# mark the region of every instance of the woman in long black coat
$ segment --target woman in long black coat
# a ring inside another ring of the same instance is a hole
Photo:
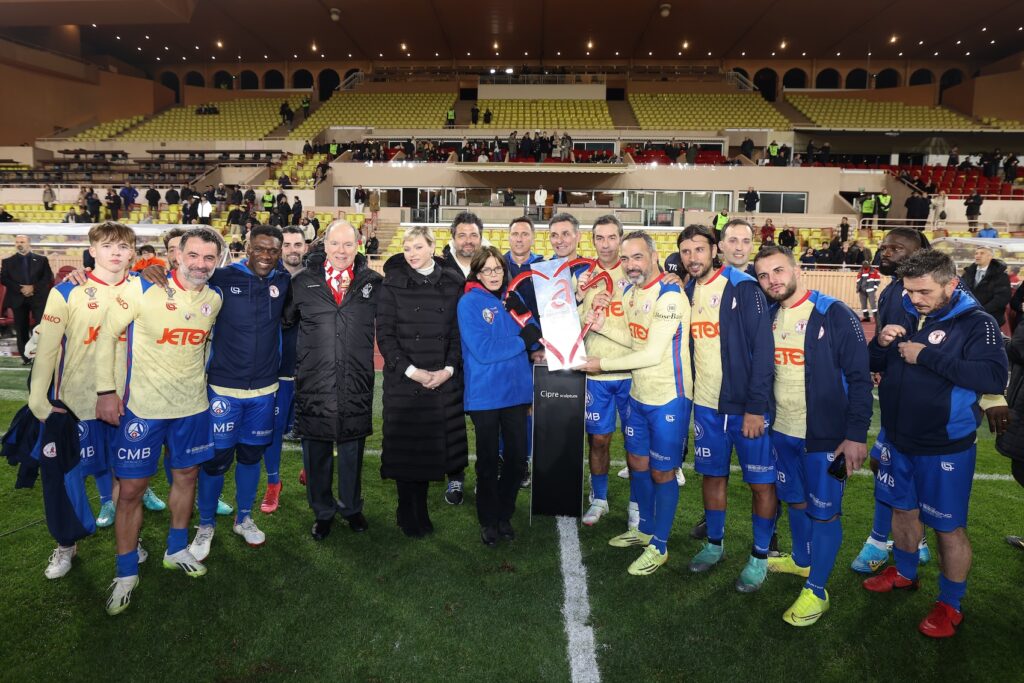
[[[384,278],[377,309],[377,342],[384,359],[382,477],[395,480],[398,497],[397,522],[407,536],[418,537],[434,531],[427,509],[428,482],[443,480],[446,472],[465,468],[468,454],[463,403],[463,382],[461,348],[457,319],[457,303],[463,287],[461,275],[443,267],[442,262],[434,257],[434,238],[427,228],[411,228],[405,235],[402,253],[389,258],[384,267]]]

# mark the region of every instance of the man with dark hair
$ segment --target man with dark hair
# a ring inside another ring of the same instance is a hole
[[[451,241],[442,250],[443,265],[449,267],[462,274],[464,278],[468,275],[472,258],[482,245],[483,222],[476,214],[469,212],[461,212],[456,215],[451,224]]]
[[[754,232],[750,223],[746,220],[737,218],[728,221],[721,230],[721,238],[719,246],[721,254],[729,265],[736,269],[749,275],[755,277],[753,265],[750,261],[750,256],[753,249],[753,240]]]
[[[159,209],[159,202],[161,197],[159,193],[151,184],[145,193],[145,197],[150,211],[155,212]]]
[[[531,252],[534,245],[535,227],[531,217],[524,215],[511,219],[508,230],[509,250],[504,256],[510,280],[525,272],[530,271],[532,264],[544,260],[543,255]],[[533,314],[535,321],[539,324],[539,315],[532,278],[528,278],[518,285],[516,291]]]
[[[768,571],[800,576],[807,579],[797,600],[783,613],[783,620],[796,627],[811,626],[831,605],[825,585],[833,569],[843,536],[840,518],[845,475],[860,468],[866,457],[866,439],[873,406],[872,389],[865,338],[854,313],[843,303],[824,294],[801,287],[799,280],[800,270],[790,250],[772,245],[762,248],[754,260],[759,283],[772,304],[771,315],[774,340],[774,418],[770,435],[777,471],[776,491],[780,499],[788,504],[793,553],[768,558]],[[837,475],[830,476],[833,463],[842,468]]]
[[[561,212],[553,215],[548,222],[549,239],[554,250],[554,258],[563,258],[572,259],[578,257],[578,248],[580,236],[579,221],[574,215],[566,212]]]
[[[863,582],[866,589],[878,593],[917,588],[918,542],[922,535],[922,522],[936,531],[941,564],[938,601],[918,626],[920,633],[933,638],[951,637],[962,620],[961,604],[971,563],[971,547],[966,534],[967,512],[976,459],[976,430],[980,423],[979,400],[984,393],[999,393],[1005,388],[1009,366],[997,323],[967,294],[958,290],[955,265],[949,256],[934,250],[921,250],[904,260],[898,271],[902,279],[904,308],[915,311],[900,323],[883,326],[869,346],[872,371],[883,373],[879,389],[881,421],[887,440],[881,451],[875,494],[892,508],[895,566]]]
[[[177,266],[180,253],[179,244],[180,246],[181,237],[185,234],[186,230],[182,228],[176,227],[165,232],[162,237],[167,257],[168,266],[168,270],[174,270]]]
[[[37,324],[41,321],[49,293],[53,283],[53,275],[48,259],[33,252],[31,242],[27,235],[15,235],[15,254],[4,259],[0,264],[0,281],[6,289],[3,305],[3,309],[12,308],[14,316],[18,352],[24,364],[27,365],[32,361],[25,357],[25,347],[30,335],[29,318],[30,314]]]
[[[740,593],[759,590],[767,574],[767,556],[776,518],[775,467],[766,430],[770,420],[774,346],[766,299],[754,279],[728,264],[714,268],[717,246],[714,231],[703,225],[689,225],[683,230],[680,251],[686,270],[692,278],[685,288],[691,303],[691,331],[694,373],[694,450],[696,471],[702,475],[707,541],[689,565],[692,572],[706,572],[723,559],[727,487],[732,449],[736,448],[744,480],[752,489],[753,546],[747,563],[735,584]]]
[[[751,186],[749,186],[747,192],[743,194],[742,198],[744,203],[744,208],[747,213],[754,213],[760,200],[758,192]]]
[[[683,278],[685,274],[682,264],[681,257],[678,250],[682,240],[682,232],[677,237],[676,243],[677,247],[676,251],[666,257],[663,266],[663,270],[667,273],[672,273],[677,275],[681,278]]]

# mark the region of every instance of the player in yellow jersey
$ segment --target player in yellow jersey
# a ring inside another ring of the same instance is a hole
[[[631,491],[638,504],[640,513],[639,526],[611,540],[610,545],[617,547],[645,546],[643,554],[628,567],[631,575],[651,574],[668,560],[667,544],[678,503],[679,491],[674,472],[681,465],[689,424],[692,390],[687,336],[691,307],[678,285],[662,282],[654,242],[646,232],[636,231],[626,235],[622,243],[623,263],[630,283],[623,295],[627,326],[625,336],[616,328],[607,329],[607,334],[621,344],[629,343],[632,352],[617,358],[589,357],[582,369],[589,373],[631,370],[632,378],[629,403],[624,423],[625,443],[630,471]],[[596,331],[604,333],[605,313],[597,308],[588,314]]]
[[[78,425],[82,475],[94,477],[101,502],[101,516],[108,507],[113,512],[113,480],[108,449],[113,428],[96,418],[95,361],[95,342],[107,308],[126,284],[126,274],[131,264],[136,237],[133,229],[118,223],[106,222],[92,226],[89,232],[89,252],[97,263],[84,285],[64,282],[51,289],[42,318],[37,329],[39,337],[30,384],[29,407],[35,417],[44,422],[52,411],[51,399],[63,402],[79,420]],[[48,579],[61,578],[71,569],[71,561],[77,551],[76,546],[62,547],[58,545],[45,572]],[[124,385],[124,370],[118,376],[119,387]],[[139,547],[141,558],[146,553]]]
[[[96,363],[97,417],[117,428],[110,447],[114,470],[121,483],[116,519],[117,573],[107,603],[107,612],[113,615],[126,610],[138,579],[137,537],[141,523],[141,499],[150,479],[157,471],[161,447],[166,444],[174,478],[169,500],[171,523],[163,564],[166,568],[183,570],[190,576],[203,576],[207,569],[188,552],[188,527],[194,502],[198,465],[212,458],[214,450],[205,375],[206,343],[222,303],[221,291],[205,286],[221,259],[223,244],[218,234],[207,228],[194,228],[181,237],[179,268],[172,273],[166,290],[134,278],[109,307],[97,339]],[[114,368],[114,354],[117,338],[127,329],[128,373],[122,398],[117,392]]]
[[[610,459],[609,451],[616,424],[616,412],[624,427],[632,376],[627,372],[605,372],[587,377],[585,429],[588,435],[591,490],[590,506],[582,518],[582,523],[591,527],[608,511],[608,479]],[[606,312],[603,326],[606,334],[591,331],[584,341],[589,355],[607,359],[619,358],[631,352],[628,330],[622,299],[623,291],[629,284],[620,256],[620,246],[623,233],[622,224],[616,216],[610,214],[597,218],[593,226],[591,236],[598,258],[598,265],[590,277],[606,272],[611,279],[613,287],[609,297],[604,288],[594,287],[585,291],[579,310],[582,318],[593,309],[595,300],[599,295]],[[639,512],[635,502],[631,499],[628,510],[629,529],[638,525]]]
[[[860,467],[867,456],[866,439],[873,406],[872,389],[866,340],[856,314],[838,300],[799,285],[800,268],[790,250],[769,244],[759,251],[754,263],[760,285],[772,303],[775,373],[773,390],[775,406],[770,438],[776,463],[778,498],[787,503],[793,553],[768,558],[768,571],[797,575],[807,579],[797,599],[783,614],[783,620],[795,626],[811,626],[829,609],[829,596],[824,587],[833,569],[842,538],[841,515],[845,476]]]

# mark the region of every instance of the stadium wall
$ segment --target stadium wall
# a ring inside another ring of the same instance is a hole
[[[908,105],[923,106],[936,106],[939,102],[939,86],[937,82],[929,84],[878,89],[851,89],[835,90],[813,89],[786,89],[785,93],[798,93],[804,95],[811,95],[817,98],[829,98],[836,99],[851,98],[875,102],[901,102]]]
[[[298,94],[313,94],[313,89],[308,88],[302,89],[275,89],[231,90],[185,85],[182,91],[182,106],[196,106],[204,103],[246,99],[256,99],[275,98],[282,100]]]
[[[978,117],[991,117],[1012,120],[1024,120],[1024,70],[1018,70],[979,76],[947,89],[943,96],[944,103],[962,112]]]

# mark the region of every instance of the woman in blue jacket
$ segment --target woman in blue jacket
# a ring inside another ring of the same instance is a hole
[[[472,259],[463,297],[458,303],[458,320],[461,339],[465,383],[464,404],[476,430],[477,515],[481,526],[481,541],[492,548],[499,538],[514,539],[514,532],[510,523],[520,482],[526,469],[526,437],[527,411],[532,401],[531,367],[526,350],[537,343],[542,335],[532,323],[521,329],[505,307],[527,310],[515,293],[506,304],[503,300],[508,279],[505,261],[498,249],[489,246],[481,249]],[[503,458],[499,474],[499,438],[503,440]]]

